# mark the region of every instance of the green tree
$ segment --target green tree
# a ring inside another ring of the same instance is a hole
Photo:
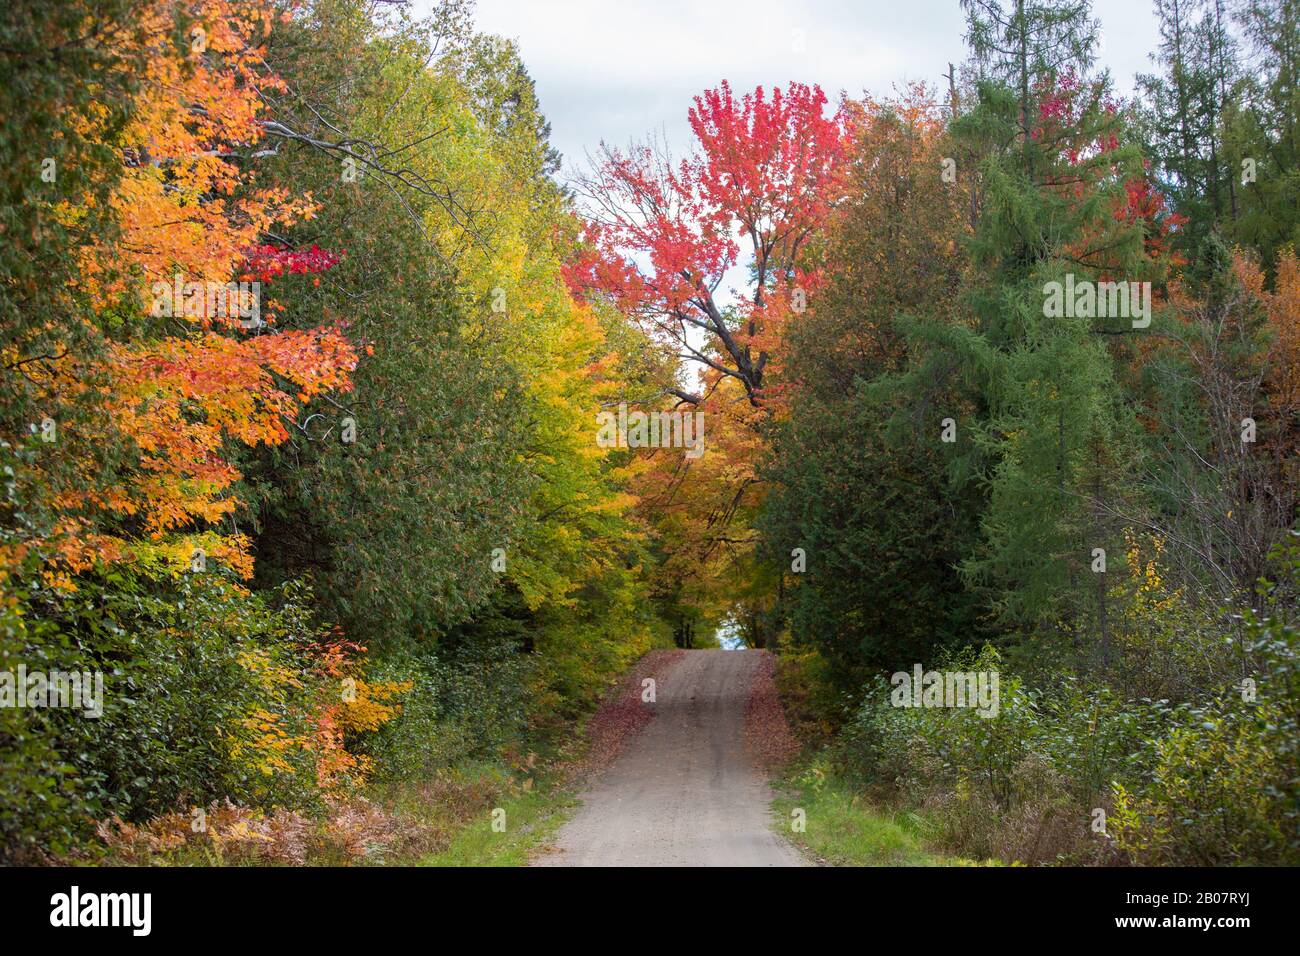
[[[1136,423],[1118,379],[1109,341],[1135,334],[1129,320],[1082,307],[1052,308],[1051,284],[1159,278],[1147,250],[1147,223],[1124,212],[1130,198],[1125,186],[1143,182],[1140,157],[1102,80],[1082,83],[1073,73],[1056,74],[1050,60],[1027,58],[1019,47],[1002,47],[990,73],[1020,77],[1014,87],[985,81],[976,108],[952,123],[952,134],[979,162],[981,206],[970,246],[971,264],[964,303],[972,320],[961,325],[917,317],[901,324],[919,360],[886,387],[905,391],[917,405],[931,409],[924,428],[935,443],[941,440],[934,398],[954,389],[967,413],[953,414],[957,440],[944,446],[954,489],[982,488],[988,502],[980,517],[981,543],[960,562],[964,579],[984,598],[996,622],[1104,664],[1110,655],[1104,588],[1098,585],[1094,548],[1107,551],[1109,572],[1117,568],[1121,547],[1115,515],[1122,500],[1133,493]],[[1043,24],[1071,32],[1067,46],[1082,53],[1089,46],[1086,10],[1069,5],[1053,13],[1041,11]],[[1023,83],[1025,63],[1036,66]],[[1026,132],[1025,116],[1038,118]]]
[[[1234,13],[1245,39],[1255,69],[1240,84],[1239,105],[1233,104],[1225,118],[1225,138],[1234,163],[1233,174],[1248,181],[1252,178],[1240,163],[1247,160],[1253,167],[1253,179],[1240,186],[1239,215],[1230,233],[1232,239],[1258,250],[1270,271],[1281,248],[1300,242],[1300,90],[1300,5],[1294,0],[1249,0],[1239,5]]]
[[[952,288],[963,280],[966,193],[957,182],[943,183],[943,158],[952,154],[940,108],[923,89],[913,89],[895,103],[867,104],[859,118],[849,197],[825,239],[829,284],[812,298],[808,314],[789,334],[788,374],[795,383],[789,416],[775,426],[772,458],[763,475],[772,488],[760,514],[766,564],[781,570],[780,598],[793,642],[817,647],[841,689],[856,690],[871,668],[894,670],[933,658],[936,648],[975,638],[977,608],[957,577],[956,566],[974,543],[979,490],[954,493],[945,478],[946,460],[929,427],[938,407],[954,413],[947,396],[933,396],[926,407],[878,384],[912,358],[898,315],[926,316],[937,322],[962,322],[950,313]],[[900,427],[887,427],[897,413]]]
[[[1192,255],[1215,225],[1236,217],[1239,166],[1234,168],[1225,152],[1223,116],[1231,107],[1238,70],[1235,38],[1228,32],[1223,0],[1155,0],[1161,40],[1158,51],[1151,56],[1162,72],[1137,77],[1144,94],[1140,102],[1149,154],[1156,164],[1156,172],[1178,211],[1189,220],[1178,236],[1179,247]]]

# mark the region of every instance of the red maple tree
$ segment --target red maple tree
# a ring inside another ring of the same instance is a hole
[[[602,144],[595,169],[579,185],[590,206],[585,252],[566,272],[571,286],[578,295],[610,295],[626,313],[640,319],[657,339],[683,358],[705,366],[705,386],[727,377],[738,380],[752,405],[760,405],[774,342],[789,311],[800,312],[817,278],[804,270],[801,254],[842,191],[852,135],[845,103],[828,114],[828,99],[819,87],[793,83],[768,93],[761,86],[737,99],[726,81],[694,98],[688,117],[697,146],[689,157],[675,163],[659,142],[636,145],[625,152]],[[728,271],[742,264],[750,267],[749,289],[730,309],[718,302],[718,290]],[[698,405],[705,397],[682,388],[672,390],[683,401]]]

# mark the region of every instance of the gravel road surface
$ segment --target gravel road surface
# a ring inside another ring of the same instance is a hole
[[[535,865],[606,866],[803,866],[801,855],[771,829],[770,791],[765,774],[751,762],[745,743],[746,703],[764,651],[716,651],[686,652],[656,674],[656,693],[655,716],[582,796],[583,805],[557,835],[556,844],[536,857]]]

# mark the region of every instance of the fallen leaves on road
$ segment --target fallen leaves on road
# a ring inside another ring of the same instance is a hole
[[[800,747],[791,729],[777,691],[775,680],[775,657],[765,652],[750,687],[750,693],[746,707],[746,747],[755,762],[766,769],[774,769],[786,765],[798,754]]]

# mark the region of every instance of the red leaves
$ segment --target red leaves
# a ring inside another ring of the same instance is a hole
[[[582,241],[578,246],[575,257],[561,265],[562,275],[571,294],[578,300],[585,299],[592,290],[610,294],[620,301],[639,301],[646,293],[646,287],[635,267],[616,252],[599,223],[589,222],[583,226]]]
[[[831,117],[824,116],[828,100],[820,87],[790,82],[784,95],[778,87],[768,99],[762,86],[737,102],[725,80],[720,87],[697,96],[689,113],[690,124],[704,152],[698,163],[698,191],[720,227],[728,228],[734,219],[746,233],[763,235],[772,242],[792,233],[813,228],[823,220],[841,181],[850,142],[847,114],[843,107]]]
[[[1107,132],[1093,140],[1081,140],[1077,132],[1084,127],[1083,117],[1090,108],[1097,105],[1104,114],[1114,116],[1120,105],[1108,96],[1101,96],[1101,86],[1097,84],[1084,84],[1074,73],[1067,73],[1044,79],[1036,90],[1039,98],[1039,123],[1030,131],[1031,139],[1061,143],[1061,155],[1073,166],[1086,159],[1116,150],[1120,145],[1114,132]]]
[[[1125,201],[1116,211],[1116,220],[1131,224],[1142,222],[1145,228],[1144,244],[1149,258],[1159,259],[1169,254],[1168,243],[1169,236],[1186,222],[1186,217],[1172,211],[1168,207],[1165,195],[1156,188],[1147,176],[1131,178],[1125,182]],[[1175,257],[1175,264],[1181,263],[1181,257]]]
[[[1134,175],[1113,156],[1121,145],[1113,126],[1098,133],[1095,123],[1090,130],[1087,115],[1115,116],[1121,105],[1105,94],[1100,83],[1086,84],[1070,72],[1044,81],[1039,87],[1039,122],[1030,132],[1034,140],[1051,144],[1070,168],[1064,189],[1080,200],[1109,177],[1123,176],[1124,195],[1115,205],[1114,220],[1127,225],[1141,224],[1145,231],[1143,242],[1146,254],[1152,261],[1167,258],[1175,266],[1182,260],[1169,250],[1168,238],[1186,219],[1168,209],[1166,198],[1148,176],[1149,162],[1144,161],[1142,175]]]
[[[314,274],[329,270],[340,262],[345,252],[336,253],[321,249],[314,244],[306,251],[296,251],[269,245],[257,245],[245,251],[246,259],[243,271],[251,274],[260,281],[267,282],[286,274]]]
[[[727,230],[728,210],[705,207],[698,162],[682,162],[676,169],[664,156],[647,146],[638,146],[626,154],[607,149],[593,186],[610,213],[588,225],[587,236],[598,244],[597,273],[591,278],[608,283],[601,290],[630,298],[629,307],[651,303],[668,311],[683,306],[698,293],[704,278],[718,276],[735,262],[738,248]],[[628,254],[650,266],[649,270],[636,268],[622,258]]]
[[[688,117],[698,145],[692,157],[675,164],[657,144],[641,145],[624,152],[602,146],[602,162],[584,184],[591,211],[582,253],[564,272],[575,294],[591,288],[609,295],[674,350],[743,380],[751,400],[756,400],[767,357],[750,355],[751,345],[765,350],[777,327],[765,321],[771,286],[801,281],[798,270],[805,246],[843,192],[852,136],[847,105],[826,116],[828,100],[819,87],[792,83],[769,94],[761,87],[737,100],[726,83],[695,98]],[[755,278],[743,309],[752,319],[741,331],[728,332],[713,294],[727,272],[742,263],[742,243]],[[686,335],[692,325],[717,339],[709,360]]]

